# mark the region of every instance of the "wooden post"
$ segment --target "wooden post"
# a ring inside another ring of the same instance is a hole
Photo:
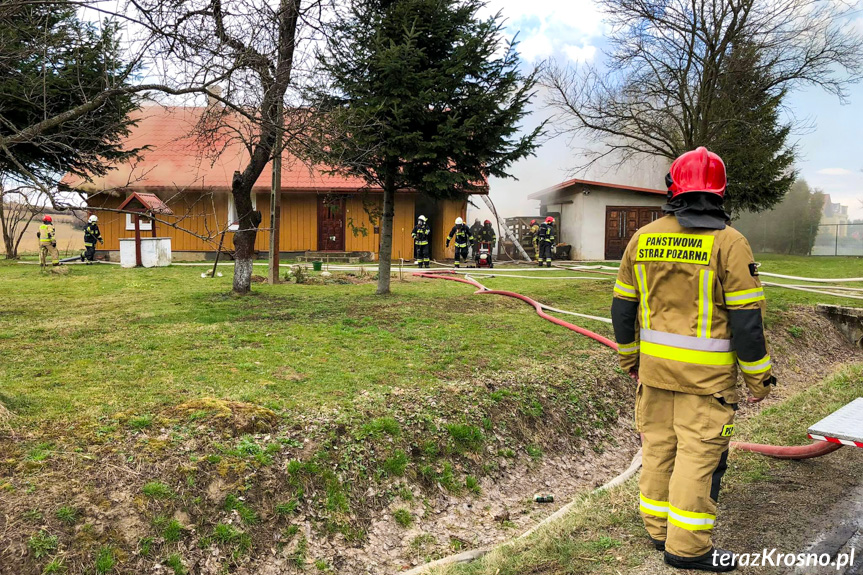
[[[142,267],[141,245],[140,222],[140,215],[136,213],[134,218],[135,230],[135,239],[136,261],[136,267]]]
[[[156,223],[152,213],[150,213],[151,230],[153,238],[157,237],[156,232]]]
[[[279,253],[280,249],[279,242],[281,198],[281,190],[283,122],[283,116],[282,103],[279,101],[277,115],[276,138],[272,168],[272,179],[270,203],[270,236],[268,260],[268,283],[272,285],[279,283]]]

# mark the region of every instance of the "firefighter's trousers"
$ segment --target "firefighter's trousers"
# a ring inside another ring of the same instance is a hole
[[[729,443],[733,428],[734,410],[737,400],[736,387],[711,395],[698,395],[666,390],[639,384],[636,399],[636,426],[643,436],[643,465],[640,478],[640,510],[648,533],[653,539],[666,542],[666,551],[674,556],[690,558],[708,553],[712,547],[711,535],[715,520],[721,479],[726,469]]]
[[[94,244],[85,244],[85,248],[84,259],[90,262],[94,261],[96,249]]]
[[[543,262],[550,263],[552,260],[552,244],[549,242],[539,241],[540,250],[539,255],[538,262]]]
[[[50,243],[44,243],[44,242],[40,244],[40,263],[42,266],[47,265],[47,258],[49,254],[51,258],[52,265],[59,265],[59,254],[58,250],[55,246]]]
[[[455,259],[454,263],[455,267],[459,267],[461,263],[466,262],[468,257],[468,246],[466,245],[462,247],[458,246],[455,247]]]
[[[430,246],[427,242],[424,244],[415,244],[415,258],[417,263],[421,265],[430,262]]]

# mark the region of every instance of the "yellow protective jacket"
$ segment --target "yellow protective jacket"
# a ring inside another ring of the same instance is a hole
[[[56,241],[55,236],[56,233],[53,224],[41,224],[37,233],[37,237],[39,238],[41,244],[47,244],[52,243]]]
[[[612,317],[621,366],[624,370],[638,369],[641,382],[652,387],[701,395],[713,394],[736,386],[738,365],[753,396],[766,397],[774,380],[772,376],[772,363],[766,347],[762,318],[765,308],[765,298],[750,246],[744,236],[729,226],[722,230],[683,228],[674,215],[668,215],[639,229],[629,243],[623,256],[614,290]]]

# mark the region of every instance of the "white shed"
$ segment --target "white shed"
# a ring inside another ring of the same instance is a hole
[[[663,190],[605,183],[578,179],[572,179],[529,195],[528,199],[541,201],[540,212],[542,216],[550,215],[555,216],[559,242],[572,245],[571,258],[578,260],[619,260],[629,240],[638,228],[662,216],[660,207],[666,202],[667,191]]]

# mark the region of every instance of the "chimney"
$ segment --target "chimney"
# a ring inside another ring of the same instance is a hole
[[[208,88],[207,107],[211,108],[222,104],[217,98],[222,96],[222,90],[220,86],[216,85],[213,85]]]

